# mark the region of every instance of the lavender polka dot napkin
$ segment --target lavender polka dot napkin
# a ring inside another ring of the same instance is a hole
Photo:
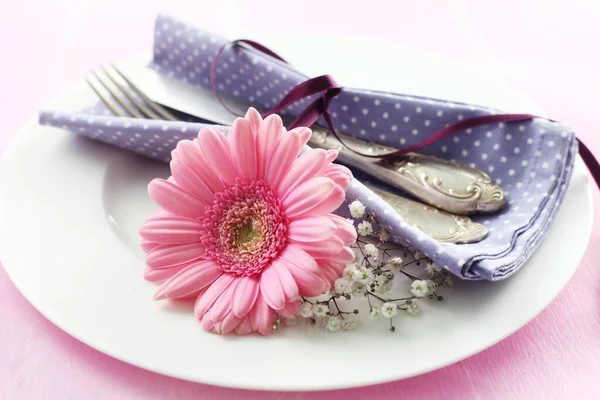
[[[497,124],[471,129],[427,147],[422,152],[476,167],[488,173],[507,192],[508,206],[498,214],[473,218],[489,228],[490,236],[480,243],[459,245],[435,241],[409,225],[385,202],[365,187],[361,182],[382,186],[371,177],[355,171],[355,178],[347,194],[347,201],[358,199],[374,212],[393,238],[401,238],[419,248],[437,263],[463,279],[474,280],[482,279],[497,280],[504,279],[519,270],[539,245],[546,234],[565,194],[577,152],[575,134],[566,127],[540,118],[528,122]],[[341,94],[332,100],[330,110],[335,126],[343,133],[397,147],[409,146],[447,125],[463,119],[498,112],[488,108],[451,101],[358,89],[344,88]],[[98,104],[95,108],[75,113],[42,111],[39,123],[63,128],[167,163],[178,140],[193,138],[204,124],[193,122],[176,122],[144,120],[107,116],[103,104]],[[290,66],[249,48],[237,46],[225,50],[218,61],[216,85],[223,96],[264,111],[276,105],[293,86],[309,78]],[[154,55],[151,67],[160,73],[198,87],[210,88],[209,71],[214,55],[226,40],[166,16],[159,16],[156,22]],[[307,99],[289,107],[281,116],[290,118],[297,116],[312,99]],[[225,133],[228,127],[218,126]],[[339,213],[347,212],[344,206]]]

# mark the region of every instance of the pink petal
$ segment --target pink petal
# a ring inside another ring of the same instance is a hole
[[[255,108],[251,107],[247,110],[247,111],[244,117],[244,119],[248,121],[249,123],[254,136],[257,136],[259,131],[260,126],[263,120],[262,116],[260,114]]]
[[[328,239],[322,241],[304,242],[300,242],[296,244],[312,256],[316,258],[329,258],[334,256],[338,254],[344,248],[344,244],[340,239],[335,236],[333,236]]]
[[[328,256],[327,260],[333,263],[340,264],[347,264],[353,262],[355,258],[355,254],[354,253],[350,247],[344,246],[340,252],[334,255]],[[315,257],[318,258],[320,257]]]
[[[293,133],[298,135],[300,139],[300,146],[301,148],[306,145],[311,136],[312,132],[309,128],[305,127],[298,127],[289,131],[288,133]]]
[[[249,316],[247,316],[240,322],[236,328],[236,334],[241,335],[246,335],[254,332],[251,320]]]
[[[251,319],[252,324],[254,331],[258,332],[262,335],[266,335],[271,333],[273,325],[275,321],[275,315],[273,311],[269,306],[263,297],[261,293],[259,293],[254,306],[251,311],[249,315]]]
[[[215,301],[221,294],[236,278],[236,277],[230,274],[223,274],[213,282],[204,293],[199,296],[195,304],[194,311],[197,318],[201,318],[213,304]]]
[[[314,150],[309,150],[298,157],[293,163],[290,169],[280,182],[277,192],[280,199],[284,200],[289,193],[300,184],[314,177],[322,168],[325,162],[326,155],[326,151],[322,149],[316,149]]]
[[[346,219],[334,214],[329,214],[328,216],[331,220],[337,227],[335,234],[345,245],[350,245],[355,243],[357,239],[357,233],[353,226]]]
[[[199,242],[201,238],[202,223],[198,220],[179,217],[160,217],[145,222],[141,227],[139,231],[140,235],[147,243],[148,241],[166,244],[181,244]]]
[[[273,114],[261,122],[256,139],[257,165],[257,174],[259,179],[265,178],[268,163],[272,155],[277,144],[285,130],[281,119],[278,115]]]
[[[242,118],[237,118],[234,122],[232,127],[228,135],[230,143],[231,153],[234,166],[239,177],[243,180],[248,182],[256,179],[257,169],[257,164],[255,144],[255,139],[249,122]]]
[[[267,165],[265,177],[265,182],[273,187],[277,187],[280,181],[285,175],[287,173],[293,162],[298,156],[303,145],[302,139],[298,133],[290,131],[282,136],[274,148]],[[263,158],[267,156],[261,153],[259,157]]]
[[[167,298],[182,298],[198,292],[209,285],[223,273],[214,261],[210,260],[205,260],[187,266],[161,285],[154,297],[156,301]]]
[[[159,245],[159,243],[153,242],[147,241],[149,240],[142,239],[141,242],[141,247],[144,252],[147,253]]]
[[[283,308],[285,305],[286,301],[284,292],[276,271],[271,264],[262,272],[260,280],[260,290],[264,298],[271,308],[277,310]]]
[[[282,309],[277,311],[277,314],[285,318],[291,318],[298,315],[300,312],[301,307],[301,303],[298,301],[294,301],[289,303],[288,303],[285,308]]]
[[[241,320],[241,319],[236,317],[232,312],[229,312],[222,320],[219,333],[223,334],[227,334],[234,330],[239,324]]]
[[[299,297],[299,290],[294,278],[287,267],[287,266],[277,259],[272,262],[271,269],[274,269],[277,274],[278,279],[285,295],[286,302],[290,302],[297,301]]]
[[[211,307],[207,312],[212,320],[216,322],[220,321],[224,318],[226,314],[231,312],[233,295],[235,288],[239,282],[239,279],[236,277],[227,288],[225,288],[215,301]]]
[[[282,203],[282,206],[285,211],[287,217],[291,218],[299,216],[306,216],[307,212],[315,208],[332,194],[337,186],[331,179],[323,177],[316,177],[302,184],[292,191]]]
[[[236,176],[231,156],[229,143],[223,134],[215,129],[211,128],[204,128],[199,132],[198,139],[198,145],[203,155],[211,167],[224,183],[230,186],[234,185]]]
[[[345,191],[338,185],[333,185],[335,186],[333,191],[328,197],[321,201],[315,203],[313,208],[309,208],[305,210],[302,214],[296,216],[292,216],[288,215],[288,218],[295,219],[302,217],[312,216],[317,215],[324,215],[329,214],[339,208],[343,204],[345,197]]]
[[[215,324],[208,316],[209,315],[205,315],[200,319],[201,326],[205,331],[209,331],[209,332],[214,330]]]
[[[327,150],[326,163],[327,164],[329,164],[334,161],[337,157],[339,153],[337,150],[331,149],[329,150]]]
[[[204,157],[198,145],[198,140],[191,141],[187,140],[183,140],[178,143],[176,148],[172,153],[172,159],[184,163],[203,180],[213,193],[221,191],[223,187],[223,185],[218,175]]]
[[[174,178],[178,185],[199,198],[206,204],[211,204],[214,199],[214,194],[204,181],[190,168],[185,164],[179,161],[174,160],[169,164]]]
[[[247,315],[252,308],[255,302],[259,292],[259,281],[253,277],[244,277],[238,278],[239,282],[233,294],[232,309],[233,313],[238,317],[241,318]]]
[[[163,179],[153,179],[148,186],[148,192],[153,201],[166,210],[174,214],[191,218],[199,218],[203,216],[205,208],[207,204],[197,197],[176,185]]]
[[[163,280],[168,279],[175,275],[178,272],[188,266],[187,262],[186,264],[169,268],[155,269],[148,267],[145,268],[144,273],[144,278],[149,281],[156,282],[165,281]]]
[[[148,253],[146,257],[146,263],[149,267],[156,268],[166,268],[184,263],[198,259],[204,255],[205,249],[198,243],[190,243],[188,244],[171,245],[169,244],[161,244]]]
[[[353,177],[351,171],[347,167],[337,164],[331,164],[324,168],[325,169],[321,172],[323,176],[325,176],[333,180],[337,184],[341,186],[346,191],[350,185]]]
[[[336,224],[327,216],[317,216],[313,217],[307,217],[291,221],[288,226],[288,238],[293,242],[309,242],[326,240],[335,234],[337,230]]]
[[[294,278],[298,287],[300,296],[316,296],[325,292],[328,285],[320,275],[320,271],[315,260],[300,248],[293,244],[288,244],[285,249],[281,254],[279,258],[282,263],[286,266]]]
[[[333,286],[336,280],[342,277],[343,265],[341,265],[341,270],[340,267],[331,263],[324,261],[318,263],[321,270],[323,277],[328,281],[331,286]]]

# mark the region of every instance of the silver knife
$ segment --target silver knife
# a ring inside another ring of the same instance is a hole
[[[503,190],[486,174],[476,169],[436,157],[410,153],[396,160],[371,159],[357,154],[344,147],[332,134],[320,128],[315,128],[309,142],[309,146],[327,149],[335,149],[339,151],[338,161],[361,170],[394,187],[404,191],[424,202],[442,210],[455,214],[464,215],[480,213],[494,213],[502,209],[506,202]],[[375,155],[389,153],[398,149],[373,143],[337,133],[341,139],[350,147],[362,153]]]
[[[445,212],[438,209],[374,187],[365,185],[371,190],[394,208],[394,209],[407,223],[433,238],[439,241],[459,244],[474,243],[478,242],[486,238],[488,234],[487,228],[483,225],[473,221],[468,216],[461,216]]]

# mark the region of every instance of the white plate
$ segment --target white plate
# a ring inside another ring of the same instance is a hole
[[[354,332],[330,334],[291,328],[270,337],[223,337],[203,332],[193,316],[191,304],[173,305],[151,301],[156,285],[142,280],[143,256],[137,245],[137,229],[149,211],[155,208],[146,195],[146,185],[153,177],[167,175],[166,167],[61,130],[38,126],[34,118],[18,133],[0,161],[0,255],[7,272],[24,296],[47,318],[74,337],[107,354],[140,367],[179,378],[225,386],[277,390],[317,390],[368,385],[412,376],[456,362],[488,347],[516,331],[546,307],[567,282],[580,261],[590,235],[592,216],[591,199],[584,167],[579,159],[563,206],[548,237],[526,266],[512,278],[501,282],[460,282],[444,301],[428,309],[421,317],[399,317],[396,334],[388,331],[383,320],[380,325],[364,324]],[[416,93],[483,103],[513,111],[540,113],[533,104],[510,90],[436,57],[386,44],[364,40],[279,37],[266,41],[275,48],[286,48],[285,56],[301,69],[312,74],[331,72],[340,82],[372,88]],[[81,81],[58,96],[53,106],[75,110],[96,100]],[[357,59],[353,54],[366,54],[370,59]],[[332,56],[325,49],[337,49]]]

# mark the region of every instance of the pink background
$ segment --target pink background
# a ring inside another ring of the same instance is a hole
[[[143,1],[107,0],[3,1],[0,17],[0,79],[1,151],[23,123],[65,85],[75,80],[100,63],[150,49],[154,15],[161,11],[187,14],[187,19],[224,34],[242,29],[250,33],[301,32],[347,33],[387,39],[441,54],[506,81],[538,103],[551,116],[572,126],[596,154],[600,154],[598,103],[600,59],[596,41],[600,38],[600,7],[595,0],[486,1],[466,0],[442,1],[346,1],[300,0],[298,9],[291,9],[289,2],[264,0],[246,1]],[[410,379],[367,388],[319,393],[285,393],[240,391],[197,384],[156,375],[105,356],[70,337],[47,321],[25,301],[0,267],[0,399],[258,399],[436,398],[457,399],[474,398],[497,399],[532,398],[600,398],[600,276],[598,247],[591,245],[569,285],[543,313],[514,335],[478,355],[440,370]],[[590,243],[600,243],[600,213],[597,191],[593,191],[597,218]]]

